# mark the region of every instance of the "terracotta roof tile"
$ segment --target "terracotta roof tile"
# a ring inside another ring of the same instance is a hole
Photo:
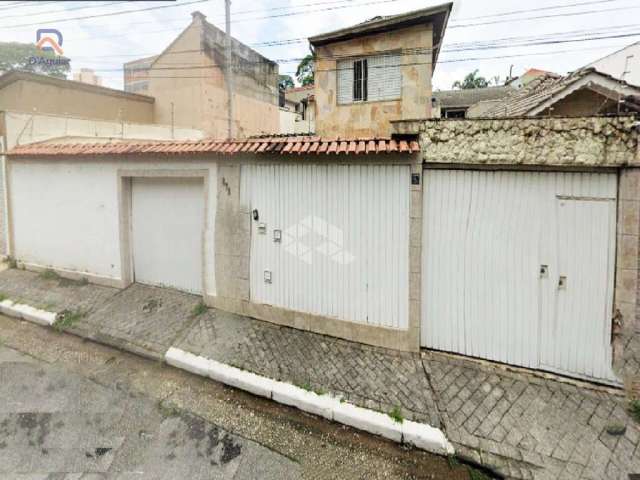
[[[207,139],[199,141],[147,141],[99,143],[39,143],[17,146],[8,153],[12,156],[65,156],[136,155],[163,154],[180,156],[203,153],[213,153],[231,155],[240,152],[254,154],[272,153],[284,155],[295,154],[315,155],[320,154],[352,154],[377,153],[415,153],[421,151],[417,140],[395,140],[387,138],[324,138],[311,136],[253,138],[245,140],[215,140]]]

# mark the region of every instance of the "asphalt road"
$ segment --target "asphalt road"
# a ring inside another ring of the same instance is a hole
[[[0,316],[0,478],[21,480],[130,479],[350,479],[470,479],[468,468],[434,455],[401,446],[300,412],[164,365],[48,329]]]

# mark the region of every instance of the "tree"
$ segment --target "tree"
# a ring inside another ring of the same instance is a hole
[[[310,54],[303,58],[297,68],[296,73],[296,77],[298,81],[302,86],[313,85],[314,83],[314,65],[313,56]]]
[[[485,88],[490,85],[490,81],[483,77],[478,75],[478,69],[466,75],[462,82],[458,81],[453,83],[452,88],[457,89],[468,89]]]
[[[65,79],[70,69],[70,64],[69,59],[57,56],[54,52],[43,51],[39,49],[33,44],[29,44],[14,42],[0,43],[0,72],[5,72],[13,70],[19,70],[43,74]]]
[[[280,90],[284,90],[295,87],[294,81],[292,77],[289,75],[279,75],[279,88]]]

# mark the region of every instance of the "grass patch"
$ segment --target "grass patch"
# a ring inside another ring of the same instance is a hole
[[[199,302],[192,310],[192,316],[195,317],[199,316],[207,312],[208,308],[204,303],[205,302]]]
[[[472,467],[468,467],[469,476],[471,480],[491,480],[490,477],[481,471],[473,468]]]
[[[398,423],[403,423],[404,419],[402,412],[399,406],[395,406],[388,414],[388,416]]]
[[[1,292],[0,293],[0,302],[1,302],[8,299],[8,296],[5,294]]]
[[[313,391],[313,389],[310,383],[311,382],[306,382],[301,385],[299,385],[300,388],[306,391],[311,392]]]
[[[461,464],[457,457],[454,455],[448,455],[447,458],[448,463],[450,468],[453,469],[454,469],[458,468]]]
[[[159,401],[158,404],[158,409],[161,415],[166,418],[175,417],[180,416],[180,410],[173,402],[169,402]]]
[[[640,423],[640,399],[634,399],[630,401],[629,406],[629,412],[633,418],[636,422]]]
[[[58,317],[54,323],[53,326],[57,331],[61,332],[68,328],[72,327],[74,324],[86,316],[86,312],[78,310],[77,311],[71,310],[63,310],[58,316]]]
[[[60,277],[54,270],[50,269],[45,269],[47,270],[44,270],[39,274],[40,278],[47,280],[58,280],[61,278]]]

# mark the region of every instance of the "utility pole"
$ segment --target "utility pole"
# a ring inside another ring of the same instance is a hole
[[[233,89],[233,68],[232,63],[233,59],[232,54],[231,29],[231,0],[225,0],[226,28],[226,77],[225,81],[228,99],[228,139],[232,139],[234,135],[233,127],[234,123],[234,112]]]

